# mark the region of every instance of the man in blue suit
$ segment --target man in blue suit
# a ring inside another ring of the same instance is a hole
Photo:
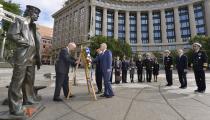
[[[56,80],[54,96],[53,101],[57,101],[58,102],[63,100],[60,97],[60,92],[62,86],[63,88],[63,92],[65,97],[69,96],[68,95],[69,90],[68,85],[69,78],[68,76],[70,64],[71,66],[75,66],[77,62],[76,61],[70,54],[70,52],[75,50],[76,48],[76,44],[72,42],[73,43],[69,43],[67,47],[62,49],[61,50],[59,54],[58,59],[56,62],[55,66],[56,76]]]
[[[104,82],[104,94],[99,97],[104,97],[109,98],[113,96],[114,96],[113,90],[112,89],[110,80],[112,68],[112,52],[109,50],[107,50],[107,45],[106,43],[102,43],[100,46],[101,52],[102,50],[102,55],[100,57],[100,63],[101,67],[102,75]]]
[[[187,55],[186,57],[183,53],[183,50],[182,49],[178,49],[177,51],[179,56],[177,57],[176,62],[177,63],[176,66],[178,74],[179,79],[181,86],[178,88],[185,89],[187,86],[187,80],[186,76],[187,72],[188,60]]]
[[[95,62],[100,61],[100,66],[102,74],[102,77],[104,81],[104,95],[103,93],[100,97],[112,98],[110,97],[114,96],[113,90],[112,89],[110,80],[112,68],[112,52],[109,50],[107,50],[107,45],[106,43],[102,43],[100,46],[100,50],[103,52],[93,60],[92,63],[97,63]],[[90,62],[91,60],[87,58]]]

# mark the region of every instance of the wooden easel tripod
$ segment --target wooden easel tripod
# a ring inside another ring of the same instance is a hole
[[[85,49],[81,44],[81,51],[79,57],[79,61],[82,61],[84,65],[86,79],[87,83],[88,91],[90,95],[90,96],[94,98],[94,100],[97,100],[97,97],[96,96],[94,87],[92,83],[91,73],[90,69],[89,64],[86,58],[87,58]],[[71,95],[72,95],[71,90],[72,86],[71,85],[69,81],[69,92],[67,98],[68,100]],[[78,67],[79,64],[77,64],[76,68],[73,74],[73,80],[75,79],[76,75],[76,74]]]

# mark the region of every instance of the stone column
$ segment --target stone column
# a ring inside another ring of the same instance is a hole
[[[139,10],[137,13],[137,44],[139,45],[143,44],[142,43],[141,36],[142,38],[141,33],[141,13]]]
[[[174,13],[175,27],[176,41],[176,43],[182,43],[183,42],[181,36],[180,23],[179,14],[178,7],[175,7],[174,9]]]
[[[126,11],[126,15],[125,28],[125,40],[129,45],[130,43],[130,20],[129,11]]]
[[[107,36],[107,8],[104,8],[103,11],[103,21],[102,34],[103,36]]]
[[[92,35],[93,36],[95,36],[95,22],[96,18],[95,20],[96,16],[96,8],[93,4],[91,7],[91,18],[90,25],[91,23],[90,28],[90,34],[89,32],[91,38]],[[72,21],[72,23],[73,23],[73,22]]]
[[[193,4],[191,4],[188,6],[189,12],[189,19],[190,25],[191,37],[193,37],[197,34],[196,31],[196,27],[195,18],[194,11]]]
[[[205,0],[205,18],[206,24],[205,22],[206,26],[206,30],[208,30],[206,32],[207,36],[210,36],[210,0]]]
[[[166,22],[165,13],[165,9],[162,9],[161,12],[161,33],[162,37],[161,35],[162,39],[162,43],[165,44],[169,43],[168,42],[167,38],[167,34],[166,29],[167,29]]]
[[[154,39],[153,30],[154,32],[153,23],[153,17],[152,10],[150,10],[149,13],[149,23],[148,21],[149,25],[149,44],[154,44]]]
[[[118,39],[118,10],[115,10],[114,17],[114,38],[117,39]]]

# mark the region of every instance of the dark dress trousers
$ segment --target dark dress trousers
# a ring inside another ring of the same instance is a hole
[[[15,23],[13,23],[10,27],[8,31],[7,38],[16,42],[17,47],[15,51],[13,56],[14,66],[12,78],[9,89],[8,93],[8,97],[10,112],[12,114],[17,114],[21,112],[22,112],[22,104],[32,104],[35,103],[36,96],[34,92],[35,69],[35,65],[37,65],[38,70],[39,69],[41,65],[40,48],[40,43],[41,37],[39,33],[37,32],[36,28],[36,24],[32,23],[26,24],[22,21],[18,19],[16,19]],[[21,92],[22,89],[22,94]],[[23,103],[22,102],[23,99]]]
[[[166,57],[168,56],[164,57],[164,61],[165,71],[167,83],[168,86],[171,86],[173,83],[172,78],[172,74],[173,62],[173,58],[170,56]]]
[[[143,62],[139,60],[137,60],[136,63],[137,70],[138,82],[142,82],[142,74],[143,66]]]
[[[112,69],[111,74],[110,81],[112,84],[113,73],[114,65],[114,61],[112,61]]]
[[[154,62],[153,67],[153,75],[155,76],[159,75],[159,63],[158,62]]]
[[[67,48],[63,48],[63,50],[62,48],[59,54],[58,59],[59,60],[57,60],[55,65],[56,77],[55,90],[54,95],[54,99],[59,98],[60,96],[60,92],[62,86],[63,88],[63,92],[65,97],[69,96],[68,95],[69,90],[68,85],[69,78],[68,76],[70,65],[74,66],[76,65],[75,63],[75,59],[71,56],[70,55]]]
[[[96,61],[96,71],[95,69],[96,82],[98,90],[99,91],[101,92],[102,90],[102,73],[100,65],[100,60]],[[97,56],[99,56],[98,54]]]
[[[130,61],[129,65],[130,73],[130,79],[132,83],[134,82],[134,78],[135,70],[136,65],[134,61]]]
[[[183,70],[187,69],[188,64],[188,60],[187,56],[183,55],[180,55],[182,56],[177,57],[176,62],[177,60],[176,64],[177,62],[176,66],[178,74],[179,79],[181,86],[180,85],[181,88],[186,87],[187,87],[187,80],[186,76],[187,72]]]
[[[146,70],[146,78],[147,82],[151,82],[152,75],[153,65],[153,61],[150,59],[147,59],[143,60],[143,65],[145,66]]]
[[[114,63],[115,75],[115,83],[118,84],[119,84],[121,80],[121,76],[120,78],[122,64],[120,60],[116,60]]]
[[[122,63],[122,83],[127,83],[127,71],[129,67],[129,65],[127,61],[125,60],[123,60]]]
[[[192,59],[192,63],[195,77],[195,78],[198,89],[196,89],[200,92],[202,92],[206,90],[205,74],[205,71],[203,70],[206,66],[207,68],[207,65],[208,57],[204,51],[200,51],[193,53]]]

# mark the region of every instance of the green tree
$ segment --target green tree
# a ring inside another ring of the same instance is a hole
[[[91,55],[95,57],[96,49],[99,48],[101,43],[106,43],[109,50],[111,50],[114,57],[119,56],[122,58],[124,55],[130,57],[131,55],[132,54],[130,45],[126,43],[122,43],[118,41],[120,40],[116,40],[116,39],[103,36],[94,36],[96,37],[92,37],[91,40],[90,48],[91,50]]]
[[[0,5],[1,3],[3,5],[3,9],[7,11],[11,12],[18,15],[21,15],[22,12],[20,8],[20,5],[15,3],[7,2],[4,0],[0,0]],[[8,22],[3,20],[3,30],[6,31],[8,30],[9,26],[11,23]]]
[[[152,55],[153,53],[154,57],[156,57],[159,63],[162,64],[163,64],[163,53],[159,52],[153,52]]]
[[[22,12],[20,8],[20,5],[15,3],[7,2],[4,0],[0,0],[0,4],[4,5],[3,6],[3,9],[12,13],[19,15],[21,15]],[[7,59],[8,55],[12,54],[11,53],[10,54],[11,50],[15,48],[15,43],[10,40],[7,39],[5,45],[5,51],[4,55]],[[3,26],[2,25],[3,30],[0,31],[8,31],[8,29],[11,23],[7,21],[2,20]],[[1,34],[0,39],[0,46],[2,43],[3,36]]]

